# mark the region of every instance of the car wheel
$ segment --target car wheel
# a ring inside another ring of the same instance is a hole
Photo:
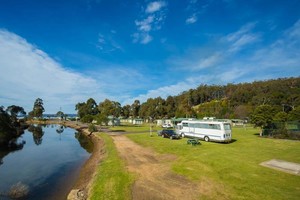
[[[170,136],[170,139],[173,140],[173,138],[174,137]]]
[[[205,136],[204,139],[207,143],[209,141],[209,137],[207,136]]]
[[[181,137],[184,138],[185,136],[185,134],[183,133],[181,133]]]
[[[162,133],[161,137],[164,138],[164,135]]]

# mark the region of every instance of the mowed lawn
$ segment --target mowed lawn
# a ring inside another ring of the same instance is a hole
[[[276,199],[300,199],[300,176],[293,175],[258,165],[262,162],[273,159],[278,159],[293,162],[300,163],[300,141],[283,140],[266,138],[261,138],[257,135],[261,130],[250,127],[246,129],[242,128],[233,128],[233,143],[227,144],[201,141],[201,145],[195,146],[187,145],[186,138],[178,140],[174,140],[158,137],[155,131],[152,138],[149,133],[142,133],[128,134],[127,137],[143,146],[152,148],[156,151],[163,154],[173,154],[178,157],[173,163],[172,168],[174,172],[184,176],[196,182],[199,182],[203,188],[201,199],[268,199],[272,200]]]

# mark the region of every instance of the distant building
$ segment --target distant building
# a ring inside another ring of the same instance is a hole
[[[140,125],[143,124],[144,120],[140,118],[137,118],[132,120],[132,124],[136,125]]]
[[[168,124],[172,126],[173,128],[174,123],[173,125],[173,120],[171,119],[159,119],[157,120],[156,121],[156,125],[158,126],[162,126],[166,124]]]
[[[119,118],[112,116],[108,116],[108,125],[111,126],[120,126],[121,123]]]

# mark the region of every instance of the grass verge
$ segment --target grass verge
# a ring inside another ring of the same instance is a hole
[[[105,158],[98,167],[96,176],[92,186],[91,195],[90,199],[95,200],[108,200],[106,199],[115,200],[124,200],[131,199],[131,192],[130,188],[135,178],[126,170],[124,162],[119,156],[111,137],[103,133],[97,135],[102,138],[105,144],[106,156]]]
[[[129,124],[128,125],[120,126],[110,127],[109,129],[113,131],[130,132],[137,132],[135,133],[142,132],[148,132],[149,134],[150,124],[139,125],[135,125]],[[157,132],[155,131],[162,129],[161,127],[153,126],[152,128],[153,134]]]
[[[178,140],[171,140],[157,136],[149,137],[149,133],[131,134],[126,136],[143,146],[152,148],[158,152],[177,155],[178,159],[173,163],[172,168],[174,172],[182,175],[194,181],[206,184],[204,180],[209,180],[211,195],[207,195],[204,199],[262,199],[266,200],[281,199],[299,199],[300,193],[300,177],[260,166],[261,162],[273,159],[277,159],[300,163],[300,142],[298,141],[263,138],[258,137],[259,129],[249,128],[233,128],[233,142],[229,144],[216,143],[212,142],[201,142],[201,145],[195,146],[187,145],[186,138]]]

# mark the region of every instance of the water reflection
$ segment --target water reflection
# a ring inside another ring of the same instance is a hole
[[[79,141],[81,147],[87,151],[88,153],[92,153],[93,149],[93,143],[87,136],[80,132],[76,132],[75,134],[75,138]]]
[[[66,195],[69,190],[72,186],[72,182],[69,183],[69,180],[73,180],[80,167],[89,156],[93,149],[93,144],[91,140],[83,134],[67,127],[56,125],[49,125],[45,126],[39,125],[31,125],[20,138],[10,145],[10,148],[2,149],[1,147],[0,152],[0,199],[10,199],[2,196],[3,194],[7,195],[10,191],[14,191],[19,188],[24,188],[27,190],[20,190],[24,193],[28,191],[28,196],[24,199],[57,199],[66,199],[66,196],[58,197],[56,193],[59,191]],[[58,133],[61,140],[58,142],[58,134]]]
[[[56,128],[56,131],[59,135],[59,140],[61,140],[61,135],[64,131],[64,126],[60,125]]]
[[[44,134],[44,132],[42,126],[43,125],[30,125],[28,129],[29,132],[32,132],[33,136],[33,139],[36,145],[38,145],[42,144],[42,140],[43,140],[42,138]]]
[[[3,163],[3,158],[6,156],[10,153],[17,151],[22,150],[24,146],[27,143],[24,140],[18,141],[17,137],[16,139],[12,139],[6,147],[6,145],[0,146],[0,165],[4,164]]]

